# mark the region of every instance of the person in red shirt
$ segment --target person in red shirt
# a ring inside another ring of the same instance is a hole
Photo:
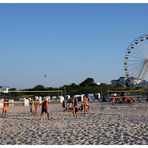
[[[131,103],[131,99],[133,99],[129,96],[125,96],[125,101],[129,107],[132,107]]]
[[[125,101],[127,104],[131,104],[131,97],[129,96],[125,96]]]
[[[46,100],[42,102],[42,106],[41,115],[41,119],[43,115],[45,112],[47,115],[47,119],[49,120],[48,105],[48,101]]]

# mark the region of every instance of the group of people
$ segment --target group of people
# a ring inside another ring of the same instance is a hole
[[[75,97],[71,97],[73,98],[66,100],[70,102],[68,103],[71,103],[71,110],[74,117],[77,118],[79,117],[79,113],[77,112],[80,110],[85,112],[83,113],[87,116],[89,113],[89,99],[87,95],[84,95],[83,98],[83,103],[79,106],[76,98]],[[38,111],[39,101],[34,99],[30,100],[30,109],[31,115],[35,116],[36,114],[37,116]],[[48,104],[48,100],[46,98],[42,101],[41,108],[41,120],[44,114],[48,115],[47,116],[48,121],[49,119]],[[3,104],[1,117],[6,117],[6,115],[9,109],[9,101],[8,99],[4,99]],[[65,110],[63,111],[67,110],[65,103],[65,99],[62,104],[62,106]],[[125,97],[125,98],[128,103],[128,99],[130,102],[130,98],[129,97]]]
[[[78,105],[77,100],[74,96],[71,100],[72,108],[72,113],[74,117],[78,118],[78,111],[81,110],[81,111],[84,110],[85,115],[89,114],[89,100],[87,95],[84,95],[83,100],[83,105],[79,106]],[[31,115],[35,116],[36,114],[37,116],[38,111],[39,101],[38,101],[34,99],[31,99],[29,105],[30,105],[30,109]],[[49,119],[48,104],[48,100],[46,99],[45,98],[42,102],[41,107],[41,120],[44,114],[48,115],[47,116],[48,121]],[[1,117],[6,117],[6,115],[9,109],[9,101],[8,99],[4,99],[3,104]]]
[[[129,105],[133,102],[137,102],[140,103],[142,101],[140,97],[139,96],[135,98],[131,98],[133,97],[131,96],[123,95],[125,96],[114,96],[110,97],[111,104],[114,105],[120,103],[125,103]]]
[[[39,103],[37,100],[33,99],[31,100],[30,101],[30,109],[31,115],[35,116],[36,115],[37,115]],[[41,108],[41,120],[42,118],[42,117],[46,112],[47,116],[48,121],[49,120],[48,105],[48,100],[45,99],[42,103]],[[7,113],[9,109],[9,100],[8,99],[4,99],[3,104],[1,117],[6,117]]]
[[[74,97],[68,100],[67,99],[67,103],[71,103],[71,107],[70,110],[72,110],[72,113],[74,117],[78,118],[79,117],[78,112],[80,109],[81,111],[84,110],[84,114],[87,116],[89,113],[89,100],[87,95],[84,95],[83,98],[83,105],[82,103],[80,107],[79,104],[78,106],[77,99],[73,96]],[[64,111],[68,109],[66,107],[65,105],[65,101],[63,101],[62,106],[64,109]]]
[[[35,114],[36,116],[38,111],[39,101],[38,100],[32,99],[30,102],[30,109],[31,115],[35,116]],[[43,100],[41,107],[41,119],[44,113],[45,114],[46,112],[48,121],[49,119],[48,106],[48,100],[47,99]]]

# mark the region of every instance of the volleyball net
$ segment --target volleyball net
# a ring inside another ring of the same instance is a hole
[[[2,107],[5,102],[5,100],[9,100],[9,106],[19,105],[24,106],[29,106],[29,102],[33,99],[35,101],[39,101],[39,103],[42,103],[43,100],[48,99],[49,102],[58,102],[60,101],[60,97],[64,96],[63,95],[63,90],[52,90],[48,91],[9,91],[6,93],[5,93],[2,91],[0,91],[0,107]]]

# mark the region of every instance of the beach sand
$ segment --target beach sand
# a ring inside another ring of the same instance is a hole
[[[86,117],[83,112],[79,112],[80,116],[79,119],[75,119],[72,115],[72,113],[67,111],[63,112],[60,104],[49,104],[50,120],[47,120],[46,115],[41,121],[40,114],[40,107],[38,110],[39,112],[37,116],[31,116],[29,111],[29,107],[19,106],[14,106],[9,108],[8,116],[5,118],[0,118],[0,144],[3,145],[89,145],[121,145],[125,144],[132,145],[148,145],[148,103],[138,103],[132,104],[132,108],[125,104],[119,104],[112,106],[105,102],[102,110],[101,103],[96,102],[94,103],[90,103],[90,114]]]

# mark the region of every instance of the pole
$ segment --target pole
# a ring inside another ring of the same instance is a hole
[[[104,109],[103,104],[103,97],[102,88],[102,84],[101,87],[101,108],[99,109],[103,110]]]
[[[67,109],[67,104],[66,91],[66,87],[64,85],[64,96],[65,100],[64,98],[65,102],[65,109]]]

